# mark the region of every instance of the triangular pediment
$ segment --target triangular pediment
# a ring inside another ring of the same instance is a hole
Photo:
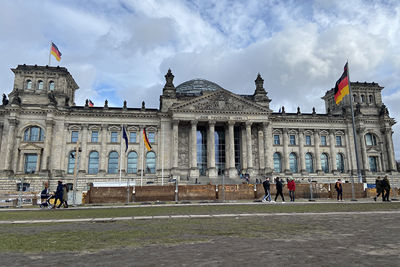
[[[34,143],[24,143],[26,144],[22,144],[20,147],[21,150],[41,150],[42,148],[42,147]]]
[[[196,97],[185,102],[174,105],[171,108],[172,111],[177,112],[186,112],[190,111],[195,112],[213,111],[220,112],[233,112],[256,113],[265,113],[271,111],[267,108],[259,105],[255,103],[250,100],[243,97],[235,94],[224,89],[219,90],[205,93],[204,95]]]

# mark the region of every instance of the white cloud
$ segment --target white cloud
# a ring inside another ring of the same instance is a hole
[[[333,86],[347,59],[350,61],[351,80],[374,81],[385,87],[384,100],[395,119],[400,114],[395,101],[399,99],[400,80],[400,4],[396,1],[325,1],[320,0],[300,2],[296,1],[214,1],[208,0],[178,1],[136,1],[132,0],[110,1],[22,1],[4,0],[0,12],[0,53],[2,57],[0,68],[0,81],[2,92],[10,92],[13,84],[13,76],[9,68],[25,63],[43,65],[47,64],[50,40],[55,41],[63,54],[62,65],[67,67],[81,88],[77,94],[76,103],[82,105],[87,97],[100,105],[108,98],[110,105],[121,105],[125,98],[129,107],[140,107],[143,99],[148,107],[158,108],[165,74],[170,67],[175,75],[175,85],[195,77],[205,78],[237,93],[250,94],[254,92],[254,81],[258,72],[262,74],[274,110],[285,104],[287,111],[295,111],[299,105],[303,112],[310,112],[312,106],[316,106],[318,111],[323,112],[323,101],[319,98]],[[396,125],[394,138],[396,154],[400,159],[400,127]]]

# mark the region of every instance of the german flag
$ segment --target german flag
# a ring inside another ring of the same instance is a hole
[[[56,61],[60,61],[61,59],[62,54],[58,49],[56,45],[52,42],[51,49],[51,54],[58,60]]]
[[[149,152],[152,148],[151,145],[147,137],[146,131],[144,127],[143,132],[143,137],[145,146]]]
[[[344,67],[344,71],[340,78],[336,83],[334,91],[334,98],[337,105],[342,101],[343,97],[349,94],[349,88],[348,69],[348,63],[346,63]]]

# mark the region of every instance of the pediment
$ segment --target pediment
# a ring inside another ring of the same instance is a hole
[[[380,153],[380,149],[376,148],[378,147],[372,146],[371,147],[367,147],[367,152],[372,153]]]
[[[257,113],[263,113],[271,111],[268,108],[261,106],[241,96],[235,94],[224,89],[221,89],[216,91],[204,94],[204,95],[196,97],[183,103],[180,103],[171,107],[171,110],[175,112],[202,112],[206,111],[229,112],[234,112]]]
[[[24,143],[26,144],[22,144],[20,147],[21,150],[30,150],[32,151],[37,150],[41,150],[42,148],[42,147],[34,143]]]

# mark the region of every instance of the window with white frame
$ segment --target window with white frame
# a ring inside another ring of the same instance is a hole
[[[79,131],[72,131],[71,134],[71,142],[74,143],[78,142],[79,136]]]
[[[292,145],[296,145],[296,139],[295,135],[289,135],[289,142],[290,140],[289,144]]]
[[[91,141],[92,143],[96,143],[98,142],[99,132],[97,130],[93,130],[91,134]]]
[[[272,137],[274,137],[274,145],[280,145],[280,135],[279,134],[276,134]]]
[[[132,143],[136,143],[137,141],[137,133],[135,132],[130,132],[129,135],[129,142]]]
[[[114,131],[112,132],[111,133],[111,143],[117,143],[118,141],[118,132]]]
[[[305,138],[305,143],[307,146],[311,146],[311,136],[310,135],[306,135]]]

